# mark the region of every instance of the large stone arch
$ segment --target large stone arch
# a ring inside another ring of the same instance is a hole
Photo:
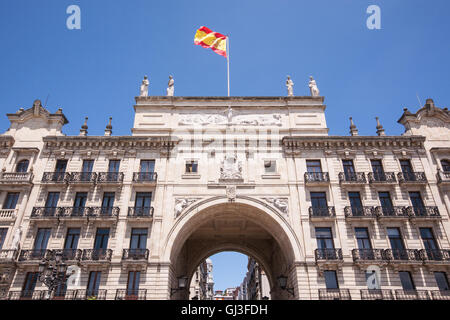
[[[302,251],[298,239],[289,223],[284,215],[263,201],[245,196],[237,196],[234,202],[229,202],[227,197],[218,196],[197,202],[179,216],[169,232],[163,247],[163,260],[169,262],[169,287],[177,287],[177,277],[182,276],[191,277],[195,269],[202,260],[215,253],[223,251],[237,251],[253,257],[260,263],[267,274],[271,286],[273,299],[289,299],[298,296],[297,290],[295,296],[291,296],[279,288],[276,282],[276,277],[282,274],[289,276],[289,280],[293,287],[297,289],[297,283],[296,274],[293,270],[296,262],[302,260]],[[180,292],[171,297],[179,299],[187,299],[186,292]]]

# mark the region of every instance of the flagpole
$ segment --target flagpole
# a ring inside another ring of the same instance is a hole
[[[230,97],[230,82],[229,67],[230,58],[229,60],[230,53],[229,50],[229,38],[227,35],[226,41],[226,45],[227,63],[227,75],[228,93],[228,97]]]

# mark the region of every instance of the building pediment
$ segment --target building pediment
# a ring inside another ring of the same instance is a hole
[[[15,122],[23,123],[31,119],[36,118],[42,118],[49,122],[53,121],[57,121],[63,124],[68,124],[68,120],[62,112],[62,109],[58,109],[55,113],[51,113],[43,107],[40,100],[35,100],[32,107],[26,110],[22,108],[15,113],[7,114],[7,116],[12,123]]]

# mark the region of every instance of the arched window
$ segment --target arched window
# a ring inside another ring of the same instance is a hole
[[[16,172],[20,172],[23,173],[27,172],[29,164],[29,160],[23,160],[19,162],[16,167]]]
[[[442,168],[444,172],[450,172],[450,160],[441,160]]]

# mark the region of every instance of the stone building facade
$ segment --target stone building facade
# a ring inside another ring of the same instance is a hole
[[[270,297],[270,286],[265,272],[254,258],[248,257],[247,273],[245,279],[244,277],[245,284],[240,287],[245,289],[245,297],[242,293],[243,300],[268,300]]]
[[[136,97],[134,124],[131,136],[113,136],[110,121],[103,136],[89,136],[87,122],[83,125],[78,136],[66,136],[61,129],[68,121],[60,109],[50,114],[37,99],[32,107],[8,114],[11,126],[0,138],[0,205],[0,274],[0,292],[3,299],[46,299],[46,287],[39,281],[39,262],[60,257],[70,268],[71,283],[52,292],[52,299],[188,299],[190,282],[200,263],[213,254],[223,251],[237,251],[251,256],[266,272],[272,299],[449,299],[448,276],[450,269],[449,217],[450,203],[450,112],[435,106],[431,99],[414,114],[406,109],[398,122],[406,127],[402,136],[387,136],[379,121],[375,136],[361,136],[352,122],[349,136],[328,136],[323,97],[148,97]]]

